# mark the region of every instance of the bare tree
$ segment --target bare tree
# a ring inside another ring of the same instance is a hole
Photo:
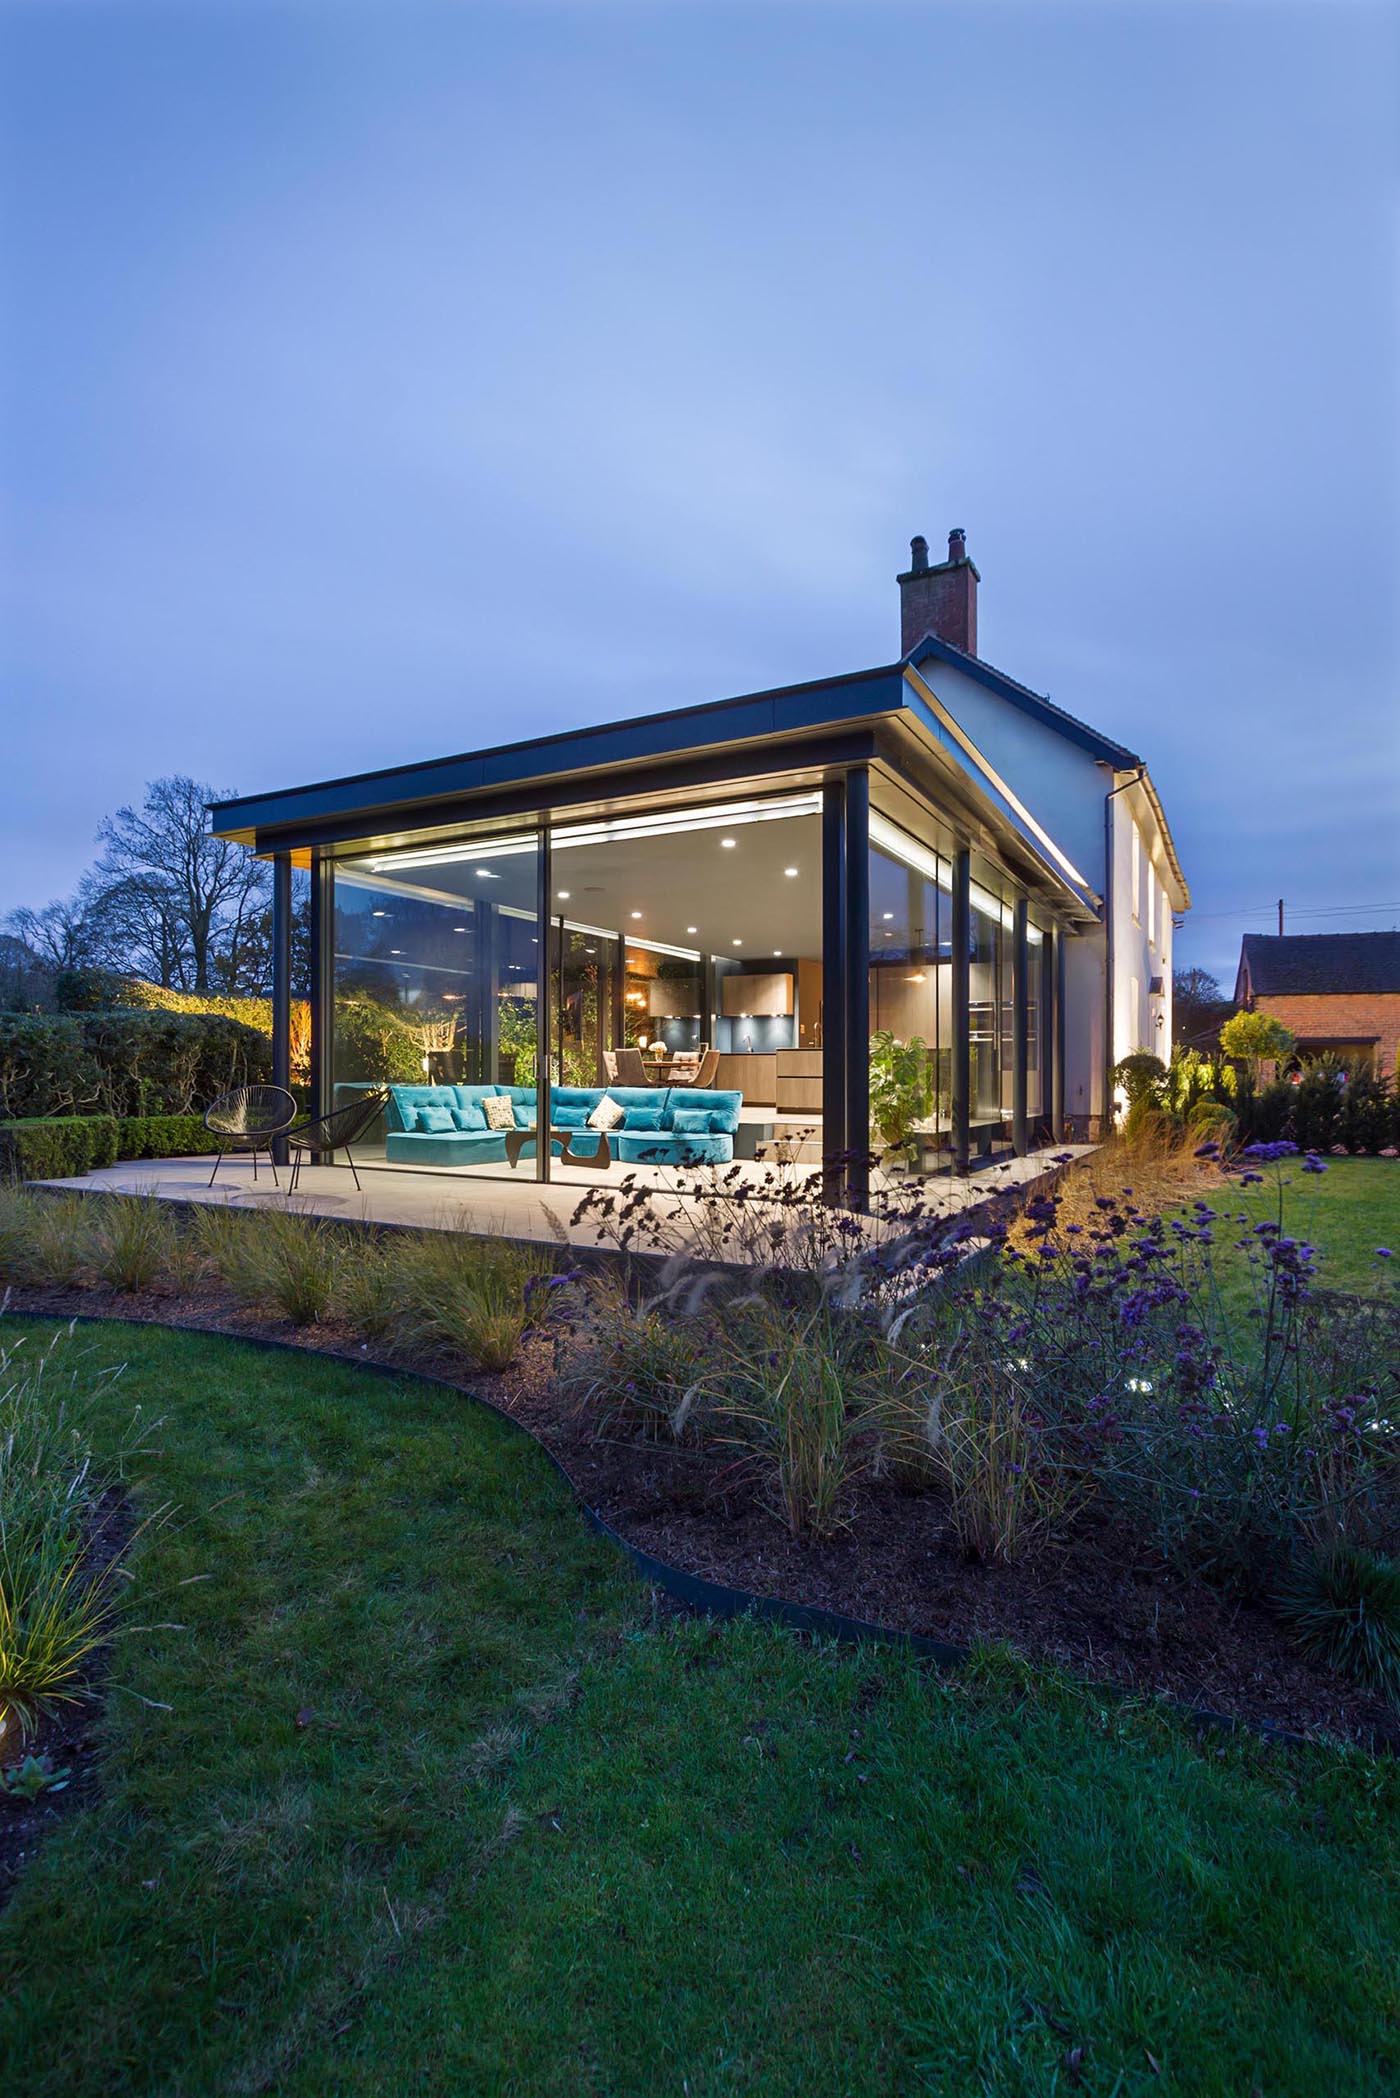
[[[82,967],[94,958],[97,934],[81,892],[74,899],[52,901],[39,912],[24,906],[11,911],[4,920],[4,930],[24,946],[38,963],[55,973]]]
[[[205,805],[217,797],[211,789],[184,775],[152,781],[140,810],[124,806],[99,827],[102,855],[83,888],[91,912],[100,922],[103,954],[117,966],[136,967],[165,986],[196,991],[212,989],[215,977],[245,974],[236,958],[259,944],[254,927],[269,905],[270,870],[241,845],[211,835]],[[233,958],[233,968],[215,969],[219,957]]]

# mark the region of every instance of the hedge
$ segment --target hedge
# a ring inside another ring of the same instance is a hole
[[[26,1118],[0,1123],[0,1175],[20,1179],[59,1179],[77,1177],[115,1162],[118,1156],[118,1122],[106,1114],[45,1118]]]
[[[152,1159],[212,1154],[219,1149],[218,1140],[205,1126],[200,1115],[153,1115],[138,1117],[122,1117],[118,1123],[118,1160]]]
[[[46,1016],[0,1014],[0,1117],[13,1120],[81,1115],[110,1116],[190,1115],[233,1086],[271,1078],[271,1042],[263,1033],[227,1016],[127,1010]]]

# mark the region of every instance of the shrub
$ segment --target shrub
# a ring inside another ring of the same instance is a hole
[[[1326,1154],[1334,1148],[1340,1137],[1343,1100],[1343,1081],[1340,1068],[1332,1057],[1323,1056],[1307,1066],[1297,1087],[1294,1109],[1294,1136],[1301,1149]]]
[[[18,1120],[0,1123],[0,1173],[18,1180],[73,1179],[115,1162],[118,1155],[118,1125],[112,1116],[94,1114]]]
[[[1276,1597],[1277,1611],[1296,1644],[1309,1655],[1395,1703],[1400,1703],[1400,1562],[1341,1544],[1302,1561],[1283,1583]]]
[[[1283,1023],[1265,1012],[1239,1010],[1226,1021],[1220,1031],[1220,1044],[1226,1055],[1243,1063],[1257,1083],[1261,1064],[1266,1061],[1279,1063],[1290,1055],[1295,1046],[1295,1037]]]
[[[1240,1133],[1246,1143],[1273,1143],[1289,1137],[1295,1125],[1297,1088],[1288,1080],[1277,1079],[1259,1089],[1246,1084],[1240,1091]]]
[[[1368,1067],[1364,1066],[1351,1075],[1342,1099],[1338,1130],[1340,1140],[1349,1154],[1379,1154],[1391,1141],[1392,1104],[1388,1084]]]
[[[337,996],[334,1016],[337,1078],[343,1081],[362,1080],[390,1083],[421,1083],[424,1075],[422,1038],[418,1026],[405,1020],[398,1008],[361,994]]]
[[[0,1114],[9,1119],[98,1114],[122,1116],[187,1115],[232,1086],[267,1079],[271,1071],[270,1039],[237,1020],[219,1015],[114,1010],[51,1017],[0,1014]]]
[[[218,1148],[218,1140],[205,1126],[201,1115],[172,1115],[124,1116],[118,1119],[117,1156],[119,1160],[155,1159],[213,1154]]]
[[[334,1282],[332,1308],[334,1315],[364,1340],[378,1340],[393,1332],[402,1311],[400,1287],[391,1262],[381,1245],[373,1239],[362,1237],[346,1242]]]
[[[1150,1103],[1160,1108],[1167,1104],[1169,1072],[1159,1057],[1149,1051],[1137,1051],[1119,1060],[1110,1074],[1113,1084],[1124,1092],[1130,1110],[1142,1103]]]

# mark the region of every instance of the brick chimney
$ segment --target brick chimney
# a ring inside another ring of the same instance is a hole
[[[933,566],[929,565],[927,541],[920,535],[911,540],[911,567],[897,578],[901,595],[901,654],[908,655],[928,633],[934,635],[973,655],[977,654],[977,589],[980,573],[967,555],[965,533],[961,527],[949,532],[947,561]]]

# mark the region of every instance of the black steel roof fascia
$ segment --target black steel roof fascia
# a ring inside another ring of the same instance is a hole
[[[319,821],[257,825],[255,849],[260,853],[349,842],[366,835],[366,823],[374,830],[439,828],[503,818],[557,815],[575,805],[600,800],[600,780],[593,773],[577,772],[501,792],[443,796],[429,803],[387,804],[350,815],[327,817]],[[737,782],[801,771],[828,770],[872,761],[876,754],[876,727],[856,725],[841,734],[773,743],[757,752],[751,745],[733,747],[613,774],[609,798],[629,797],[638,793],[679,793],[732,778]],[[741,770],[725,762],[737,749],[744,755]]]
[[[476,792],[486,787],[546,781],[611,764],[629,764],[796,733],[886,711],[901,704],[901,666],[895,665],[842,677],[584,729],[409,766],[391,768],[209,804],[220,834],[337,816]]]

